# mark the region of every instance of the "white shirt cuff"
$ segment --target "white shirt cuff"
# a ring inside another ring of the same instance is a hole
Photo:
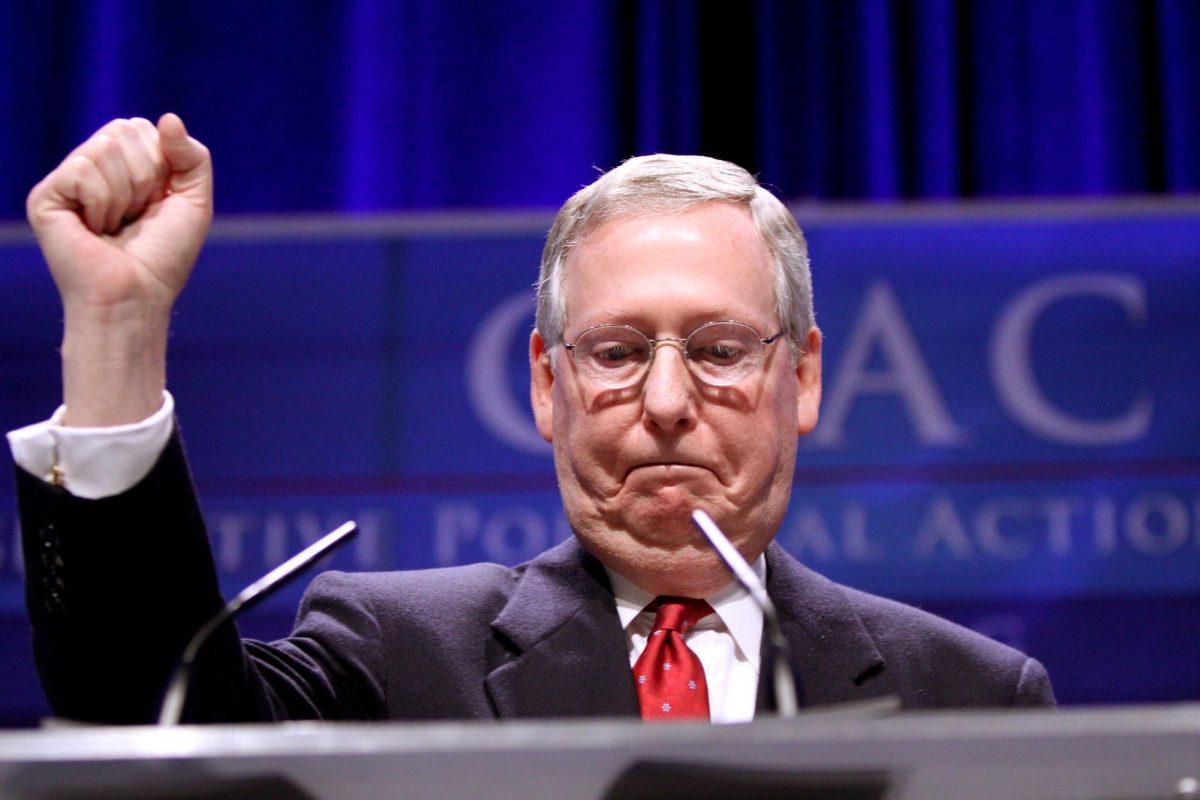
[[[9,432],[7,436],[15,463],[24,470],[50,483],[59,482],[73,495],[87,499],[98,499],[113,496],[131,489],[149,473],[160,456],[174,429],[174,402],[169,392],[164,391],[162,404],[158,411],[140,422],[109,427],[67,427],[60,425],[66,407],[60,406],[49,420]]]

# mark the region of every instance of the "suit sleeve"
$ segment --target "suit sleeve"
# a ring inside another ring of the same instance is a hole
[[[178,434],[172,436],[151,472],[127,492],[102,499],[81,499],[18,468],[17,481],[26,569],[26,601],[33,629],[33,649],[38,672],[54,714],[70,719],[113,724],[154,722],[170,672],[193,633],[223,605],[211,550]],[[373,679],[376,626],[369,608],[342,593],[317,591],[306,603],[310,609],[295,638],[276,645],[241,641],[233,624],[222,626],[204,646],[194,668],[184,720],[200,722],[231,722],[318,718],[369,718],[379,715],[380,704]]]
[[[258,717],[272,719],[381,719],[387,716],[385,668],[379,618],[371,598],[347,573],[327,572],[317,577],[303,596],[292,636],[283,641],[270,644],[251,641],[245,643],[251,685],[250,708],[259,708]]]
[[[191,634],[222,605],[212,557],[178,437],[172,437],[151,473],[126,493],[95,500],[79,498],[18,468],[17,481],[26,569],[26,601],[33,628],[33,650],[40,678],[54,713],[72,719],[109,723],[146,722],[153,719],[168,675]],[[230,641],[228,633],[212,644],[228,652]]]
[[[1053,706],[1057,703],[1048,674],[1043,665],[1036,659],[1028,658],[1023,665],[1013,701],[1013,705],[1024,706]]]

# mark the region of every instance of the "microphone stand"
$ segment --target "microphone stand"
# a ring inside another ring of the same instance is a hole
[[[163,699],[157,725],[170,726],[179,724],[189,684],[191,668],[201,648],[215,630],[243,609],[272,592],[329,551],[342,544],[358,531],[356,522],[348,521],[250,584],[229,601],[196,632],[184,650],[174,671]]]
[[[794,679],[790,661],[790,645],[783,635],[776,609],[763,584],[750,566],[707,513],[699,508],[692,511],[692,519],[711,544],[739,584],[745,589],[763,613],[765,626],[771,641],[771,665],[778,716],[785,719],[795,717],[797,713],[797,703]]]

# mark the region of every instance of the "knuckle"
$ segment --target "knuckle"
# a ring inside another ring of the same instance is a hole
[[[132,125],[129,120],[123,119],[115,119],[101,130],[110,136],[116,135],[121,136],[126,135],[129,131],[133,130]]]
[[[134,131],[144,144],[149,145],[156,143],[158,140],[158,132],[156,127],[149,120],[142,118],[134,118],[131,122]]]
[[[25,206],[27,219],[34,224],[41,218],[41,207],[45,192],[44,181],[34,186],[27,196]]]
[[[64,163],[60,169],[68,173],[67,177],[73,178],[77,180],[83,180],[93,175],[99,171],[94,159],[81,153],[71,157]]]
[[[88,151],[98,160],[119,157],[121,151],[119,142],[111,135],[107,133],[97,133],[89,143]]]
[[[132,191],[135,195],[142,196],[149,194],[151,192],[158,180],[158,173],[152,165],[140,165],[132,170],[130,176],[130,184]]]
[[[132,120],[121,118],[117,118],[111,120],[104,125],[97,131],[97,135],[110,135],[130,126]]]

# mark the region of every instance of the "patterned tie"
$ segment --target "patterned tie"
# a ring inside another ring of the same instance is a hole
[[[684,642],[683,634],[713,610],[704,600],[675,597],[661,597],[647,608],[657,608],[656,618],[645,648],[633,668],[633,672],[643,719],[649,721],[696,718],[709,719],[708,690],[702,663]]]

